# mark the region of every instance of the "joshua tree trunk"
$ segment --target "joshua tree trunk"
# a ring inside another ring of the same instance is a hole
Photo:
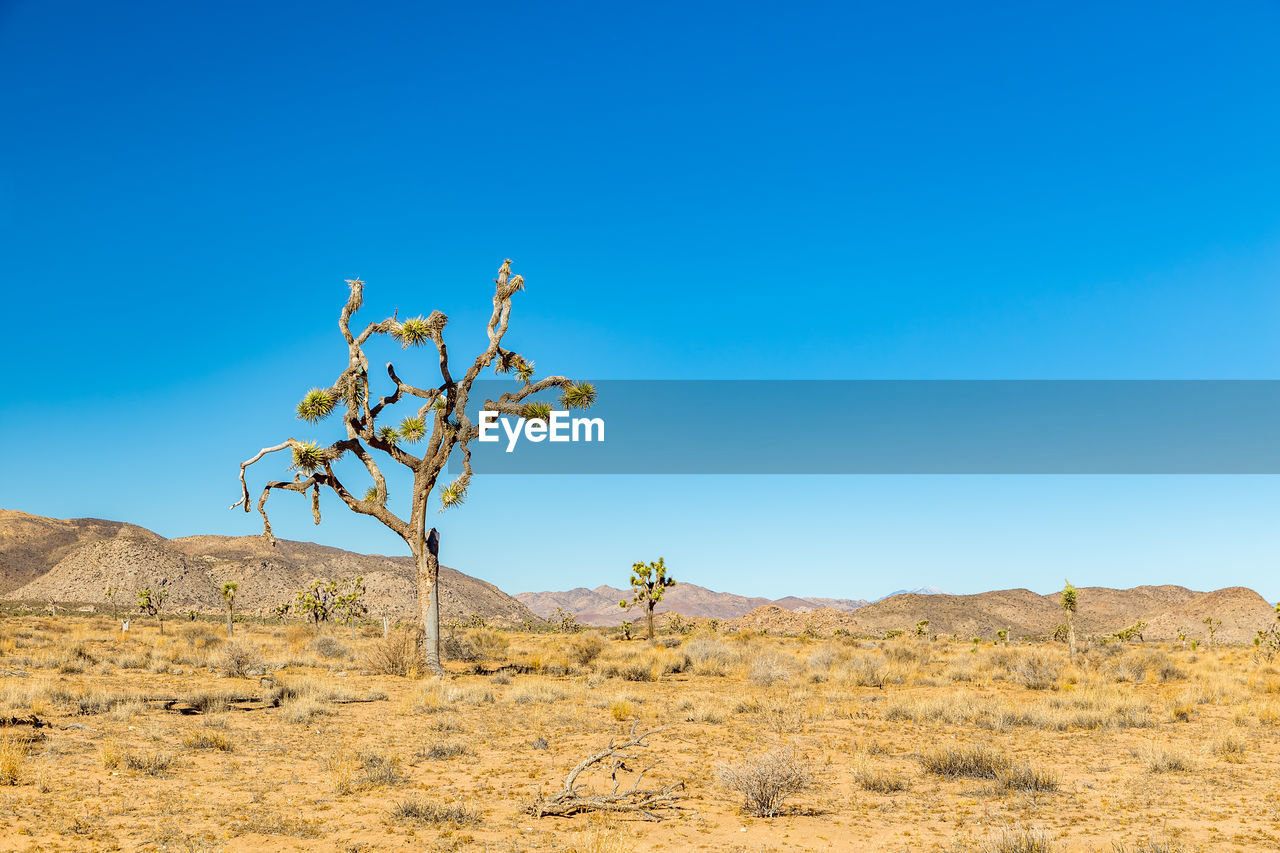
[[[160,635],[164,635],[163,619],[161,614],[157,612],[157,618],[159,633]]]
[[[1069,651],[1069,660],[1074,663],[1077,650],[1076,637],[1073,622],[1073,615],[1069,610],[1067,613],[1067,635]]]
[[[427,666],[436,676],[444,676],[444,671],[441,663],[439,645],[439,563],[438,558],[439,534],[433,527],[424,539],[420,534],[415,553],[416,560],[419,613],[423,626],[424,634],[423,643]]]
[[[229,639],[233,636],[233,608],[228,604],[227,611],[227,619],[226,623],[227,629],[227,635]]]
[[[654,615],[654,609],[656,602],[649,601],[646,608],[647,632],[647,638],[651,643],[655,638]]]

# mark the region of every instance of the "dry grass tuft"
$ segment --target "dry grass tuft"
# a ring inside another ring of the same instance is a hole
[[[786,799],[810,789],[814,784],[814,774],[793,748],[781,748],[737,765],[721,765],[718,769],[718,776],[722,785],[743,797],[743,808],[748,814],[759,817],[774,817],[779,814]]]

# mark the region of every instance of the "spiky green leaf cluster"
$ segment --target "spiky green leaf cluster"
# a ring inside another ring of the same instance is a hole
[[[561,405],[567,409],[574,408],[590,408],[597,399],[597,393],[593,385],[585,382],[581,383],[572,383],[567,387],[563,389],[560,399]]]
[[[522,359],[519,365],[516,366],[515,373],[519,380],[525,384],[529,384],[535,373],[535,367],[533,361]]]
[[[422,315],[402,321],[397,328],[392,331],[392,335],[398,340],[404,348],[423,345],[431,340],[432,325]]]
[[[410,416],[403,419],[399,427],[398,432],[399,436],[409,443],[416,443],[426,436],[426,426],[425,422],[422,418],[415,416]]]
[[[448,403],[447,397],[444,394],[435,399],[433,406],[434,411],[442,411],[446,410]]]
[[[464,474],[442,490],[441,495],[442,510],[449,507],[461,504],[465,501],[469,478]]]
[[[310,423],[315,423],[331,414],[336,403],[336,399],[327,389],[315,388],[308,392],[298,404],[296,411],[299,418]]]
[[[360,408],[367,399],[368,393],[367,381],[361,375],[351,375],[342,390],[344,400],[349,406],[356,409]]]
[[[367,502],[378,502],[378,491],[376,486],[370,486],[366,492],[363,499]]]
[[[550,403],[543,401],[532,401],[534,402],[525,403],[522,410],[523,417],[529,420],[538,420],[549,421],[552,413],[552,407]]]
[[[305,473],[310,474],[323,467],[330,457],[327,449],[319,447],[316,442],[299,442],[292,445],[292,462],[290,466],[291,470],[299,470]]]
[[[379,428],[377,432],[378,438],[384,442],[393,445],[397,444],[400,439],[400,434],[396,428],[388,425]]]

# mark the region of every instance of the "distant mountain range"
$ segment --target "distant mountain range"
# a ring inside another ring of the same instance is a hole
[[[759,607],[770,605],[800,613],[826,609],[842,612],[851,612],[868,604],[866,600],[788,597],[776,600],[713,591],[695,584],[681,582],[666,591],[656,612],[676,612],[684,616],[727,620],[740,617]],[[604,626],[618,625],[625,620],[636,620],[640,615],[638,610],[627,611],[619,606],[619,601],[632,599],[631,591],[604,585],[594,589],[578,588],[565,591],[525,592],[516,594],[515,598],[541,617],[547,618],[558,608],[574,615],[581,624]]]
[[[946,591],[937,587],[931,586],[923,586],[910,590],[904,589],[900,589],[890,593],[875,600],[880,601],[898,595],[910,594],[931,595],[949,595]]]
[[[96,519],[53,519],[10,510],[0,510],[0,598],[43,604],[49,601],[114,607],[126,611],[134,608],[137,590],[168,580],[168,611],[222,612],[220,585],[228,580],[238,582],[237,609],[247,614],[266,615],[313,580],[363,576],[370,614],[410,619],[416,615],[416,571],[412,558],[364,555],[310,543],[280,540],[274,548],[260,536],[236,537],[204,535],[170,539],[132,524]],[[475,614],[496,625],[518,625],[537,616],[497,587],[449,568],[441,567],[441,620],[466,619]],[[110,600],[105,593],[112,588],[118,590]]]

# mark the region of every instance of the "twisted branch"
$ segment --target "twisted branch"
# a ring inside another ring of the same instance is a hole
[[[660,762],[655,760],[640,771],[625,790],[620,790],[624,783],[618,774],[632,772],[625,762],[636,759],[636,754],[627,751],[650,746],[645,740],[665,727],[660,727],[637,734],[639,720],[634,720],[627,740],[618,744],[612,738],[605,748],[586,757],[570,770],[564,781],[562,789],[549,797],[539,796],[527,809],[535,817],[566,816],[593,811],[634,813],[653,821],[663,820],[663,810],[679,810],[678,801],[683,798],[684,782],[653,789],[643,789],[639,787],[647,773]],[[579,777],[610,760],[609,770],[613,787],[610,793],[583,792],[578,782]]]

